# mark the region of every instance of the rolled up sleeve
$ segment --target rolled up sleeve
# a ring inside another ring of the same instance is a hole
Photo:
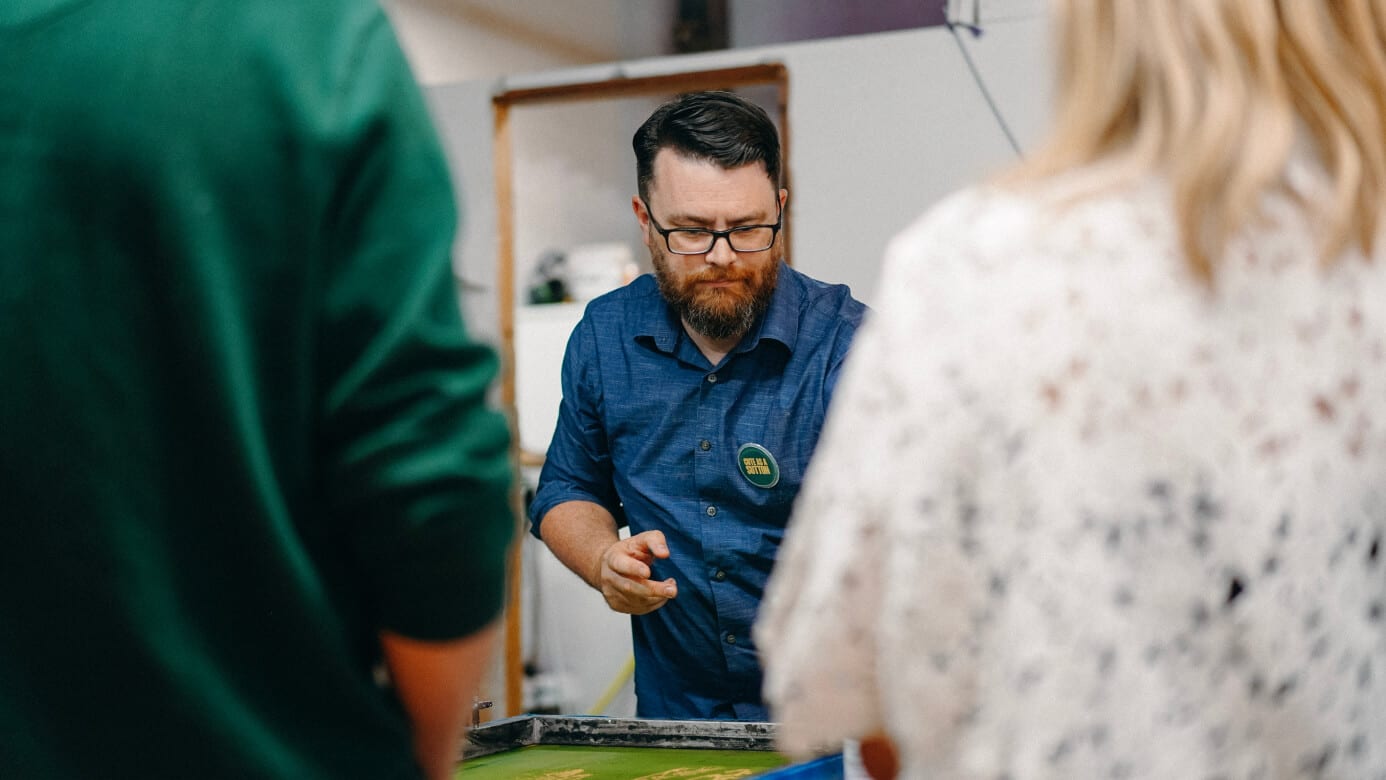
[[[560,504],[570,501],[589,501],[605,507],[623,524],[623,519],[613,480],[612,461],[606,429],[602,421],[602,398],[593,322],[584,317],[571,335],[565,353],[561,375],[563,395],[556,427],[541,474],[539,488],[529,509],[532,533],[538,538],[544,515]]]
[[[508,501],[510,483],[509,434],[503,417],[487,406],[486,393],[498,370],[493,352],[470,341],[462,325],[449,259],[455,231],[455,206],[446,166],[421,96],[384,20],[360,42],[358,60],[341,87],[342,99],[328,125],[336,140],[334,188],[328,201],[317,368],[319,380],[319,461],[321,490],[361,573],[361,584],[379,626],[418,639],[445,639],[468,635],[494,618],[503,604],[506,553],[516,525]]]

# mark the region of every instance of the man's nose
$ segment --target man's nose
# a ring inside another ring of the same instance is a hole
[[[705,260],[710,264],[722,266],[732,263],[736,258],[736,252],[731,248],[729,236],[721,235],[714,237],[713,245],[705,255]]]

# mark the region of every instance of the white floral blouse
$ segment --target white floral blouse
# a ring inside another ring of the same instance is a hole
[[[899,747],[905,778],[1386,778],[1386,566],[1381,549],[1386,522],[1386,251],[1372,262],[1350,252],[1325,271],[1307,219],[1288,197],[1268,198],[1266,221],[1226,248],[1213,288],[1195,282],[1180,254],[1166,189],[1153,182],[1075,203],[1061,195],[1068,183],[1023,195],[978,188],[948,199],[891,244],[877,310],[859,335],[771,580],[756,636],[767,669],[766,696],[781,727],[782,747],[794,753],[838,747],[842,740],[884,729]],[[1308,167],[1292,178],[1308,193]]]

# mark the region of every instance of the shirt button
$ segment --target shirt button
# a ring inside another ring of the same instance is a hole
[[[715,506],[708,506],[706,510],[707,516],[711,517],[715,517],[718,511]]]
[[[714,575],[714,579],[718,581],[724,581],[727,576],[726,571],[718,569]]]
[[[728,633],[725,639],[725,642],[730,645],[735,645],[737,640],[734,634]]]
[[[715,383],[718,381],[718,377],[715,373],[707,375],[707,381],[710,383]]]
[[[710,441],[703,439],[705,440],[700,441],[699,446],[702,451],[707,451],[711,449],[712,445]]]

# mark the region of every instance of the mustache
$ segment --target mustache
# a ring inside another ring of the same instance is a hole
[[[744,282],[751,280],[755,274],[750,269],[709,268],[687,278],[686,282],[690,285],[694,284],[735,281]]]

